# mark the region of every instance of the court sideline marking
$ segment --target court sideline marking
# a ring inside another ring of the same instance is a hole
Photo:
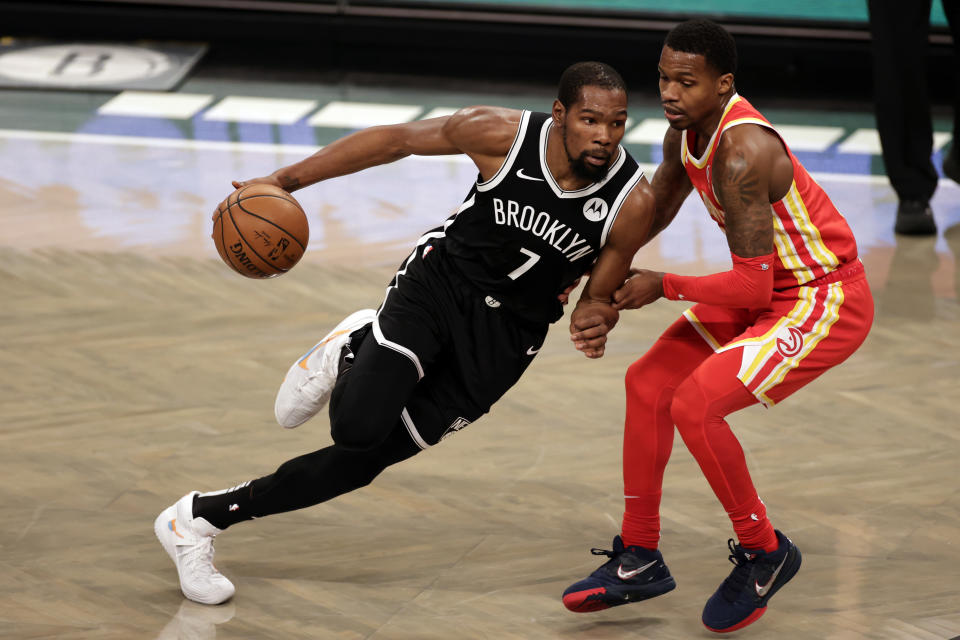
[[[321,146],[266,143],[213,141],[96,134],[0,129],[0,139],[54,142],[73,144],[91,144],[207,151],[243,152],[285,154],[305,156],[320,150]],[[873,175],[815,172],[810,173],[817,180],[867,184],[888,184],[888,178],[884,175]],[[469,159],[461,154],[450,156],[412,156],[418,160],[434,162],[438,161],[471,163]],[[658,165],[646,163],[639,164],[647,174],[651,175]],[[941,178],[940,183],[960,188],[957,184],[947,178]]]

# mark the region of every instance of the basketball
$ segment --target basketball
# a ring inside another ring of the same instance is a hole
[[[213,215],[213,226],[212,237],[221,259],[236,272],[249,278],[260,279],[275,277],[287,272],[301,259],[309,241],[309,228],[305,212],[293,196],[279,187],[265,184],[252,184],[237,189],[219,204]]]

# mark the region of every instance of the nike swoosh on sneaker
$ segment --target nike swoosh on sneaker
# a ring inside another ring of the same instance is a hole
[[[342,331],[335,332],[328,336],[310,350],[296,363],[302,368],[309,371],[309,369],[306,363],[311,354],[334,338],[343,334],[346,333],[352,332],[352,330],[340,330]]]
[[[517,170],[516,174],[519,178],[527,180],[536,181],[544,181],[544,179],[524,174],[523,170],[522,168]]]
[[[637,569],[624,572],[622,564],[617,568],[617,576],[623,580],[628,580],[657,564],[657,560],[655,560]]]
[[[784,558],[769,578],[765,585],[761,586],[759,582],[755,581],[755,588],[756,594],[760,597],[764,597],[769,591],[779,573],[783,567],[790,553],[786,553]]]
[[[177,531],[176,526],[176,519],[174,518],[168,522],[168,528],[176,535],[181,538],[185,537]]]

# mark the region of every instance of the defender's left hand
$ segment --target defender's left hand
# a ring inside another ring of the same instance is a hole
[[[637,309],[655,301],[663,296],[663,272],[656,272],[644,269],[631,269],[631,275],[613,295],[615,308],[619,310],[624,309]]]

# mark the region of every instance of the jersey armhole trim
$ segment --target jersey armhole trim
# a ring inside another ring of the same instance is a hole
[[[727,130],[742,124],[755,124],[767,128],[777,136],[784,149],[792,161],[792,153],[782,135],[768,122],[762,119],[750,116],[732,120],[723,125],[717,136],[716,147],[719,148],[722,136]],[[711,190],[715,199],[719,202],[720,200],[716,193],[711,178],[710,183]]]
[[[502,181],[509,172],[522,146],[531,114],[530,111],[524,110],[513,142],[503,163],[494,176],[485,182],[477,182],[476,186],[477,190],[483,192],[494,188]]]
[[[610,214],[604,225],[601,235],[600,242],[601,249],[606,243],[607,238],[617,216],[623,204],[628,196],[644,175],[642,168],[638,167],[616,198],[612,205]]]

